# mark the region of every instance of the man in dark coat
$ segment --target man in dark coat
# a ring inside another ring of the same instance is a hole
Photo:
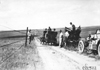
[[[76,28],[74,24],[73,25],[71,21],[70,24],[72,26],[71,31],[70,39],[73,40],[75,40],[75,32]]]
[[[72,27],[72,31],[75,31],[76,29],[75,25],[74,24],[73,25],[71,21],[70,24]]]
[[[47,28],[46,28],[44,32],[43,30],[43,40],[42,41],[44,45],[44,43],[46,38]]]

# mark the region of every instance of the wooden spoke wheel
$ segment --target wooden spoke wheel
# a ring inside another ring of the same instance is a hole
[[[98,51],[97,49],[98,52],[98,56],[100,56],[100,43],[98,46]]]
[[[81,39],[81,41],[79,41],[78,46],[78,51],[79,53],[83,53],[84,49],[84,43]]]

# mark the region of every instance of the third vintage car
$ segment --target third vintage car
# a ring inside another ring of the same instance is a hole
[[[96,31],[94,34],[88,34],[90,35],[86,38],[81,38],[78,44],[78,52],[81,53],[89,51],[95,51],[100,57],[100,34],[99,29],[97,30]]]

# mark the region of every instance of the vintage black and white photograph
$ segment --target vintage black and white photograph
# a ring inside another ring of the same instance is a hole
[[[0,70],[100,70],[100,0],[0,0]]]

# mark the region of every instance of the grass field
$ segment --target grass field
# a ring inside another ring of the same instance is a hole
[[[29,67],[27,66],[33,66],[31,67],[35,70],[35,66],[36,67],[35,65],[38,64],[40,63],[40,60],[36,50],[36,46],[34,41],[31,42],[33,43],[29,45],[29,43],[26,48],[25,46],[25,40],[21,38],[22,39],[18,38],[20,39],[13,38],[7,39],[9,38],[0,40],[0,66],[0,70],[25,70]],[[14,43],[11,42],[17,42],[15,41],[19,41],[21,42]],[[1,48],[1,45],[3,45],[5,46],[2,46]],[[8,43],[12,43],[13,44],[10,44]],[[10,45],[5,45],[6,44],[8,44]],[[34,65],[34,63],[36,64]],[[30,70],[29,68],[28,70]]]

